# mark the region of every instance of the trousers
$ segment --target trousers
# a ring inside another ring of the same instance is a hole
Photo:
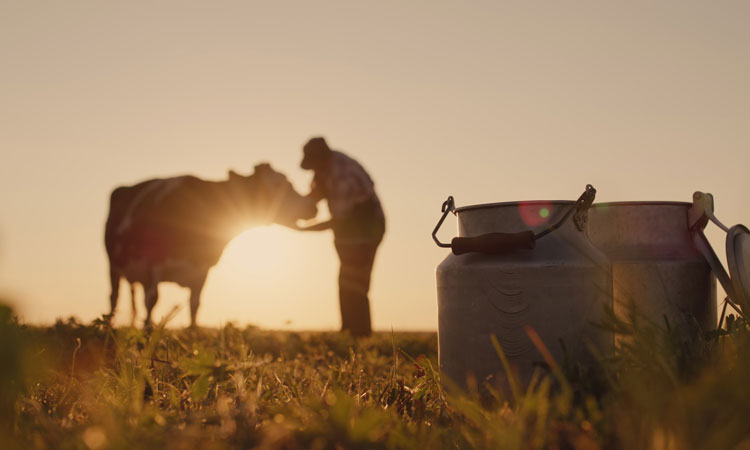
[[[377,249],[385,232],[385,221],[381,206],[377,200],[357,205],[344,220],[339,220],[337,225],[334,229],[335,247],[340,260],[340,268],[338,280],[342,330],[350,332],[354,336],[360,337],[371,334],[371,321],[370,304],[368,296],[371,282],[371,274]]]

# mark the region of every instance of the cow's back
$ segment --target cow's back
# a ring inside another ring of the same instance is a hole
[[[185,260],[210,266],[216,263],[226,242],[217,242],[212,232],[217,228],[217,220],[227,212],[222,211],[222,183],[204,181],[192,176],[184,176],[173,178],[148,180],[133,186],[116,188],[111,194],[109,215],[105,229],[105,242],[110,261],[114,265],[123,266],[134,260],[150,264],[157,264],[166,260]]]
[[[122,259],[127,257],[126,252],[127,248],[136,245],[137,237],[137,230],[143,228],[143,221],[152,214],[158,207],[158,203],[163,200],[172,190],[180,184],[180,180],[187,177],[176,177],[178,178],[155,179],[147,180],[132,186],[122,186],[115,189],[110,196],[110,207],[105,229],[105,246],[111,262],[124,263]]]

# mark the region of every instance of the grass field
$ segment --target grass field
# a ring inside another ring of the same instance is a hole
[[[499,448],[750,449],[750,334],[744,321],[730,317],[726,331],[686,340],[676,331],[650,325],[610,324],[631,337],[613,356],[603,359],[593,371],[565,366],[562,374],[542,374],[529,388],[507,397],[479,398],[478,387],[465,392],[442,389],[437,368],[437,339],[434,333],[380,333],[358,341],[339,333],[297,333],[235,328],[170,330],[158,325],[149,333],[129,328],[111,329],[103,319],[84,325],[72,320],[41,329],[16,323],[9,308],[0,309],[0,447],[5,448],[73,448],[77,449],[308,448]]]

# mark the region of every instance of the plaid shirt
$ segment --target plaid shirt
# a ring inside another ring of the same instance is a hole
[[[324,174],[316,174],[312,186],[312,191],[317,193],[316,198],[326,198],[332,218],[342,218],[356,205],[377,197],[372,179],[357,161],[338,151],[332,151],[330,166]]]

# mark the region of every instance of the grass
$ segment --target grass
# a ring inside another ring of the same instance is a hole
[[[562,361],[556,374],[537,376],[529,387],[517,386],[508,397],[482,398],[480,385],[470,382],[468,392],[443,388],[437,368],[437,339],[434,333],[382,333],[357,341],[342,333],[295,333],[229,326],[220,329],[170,330],[161,324],[148,333],[131,328],[111,329],[104,318],[83,325],[72,319],[43,329],[17,323],[9,309],[0,307],[0,440],[5,448],[71,448],[75,449],[162,448],[170,449],[215,448],[361,449],[382,448],[545,448],[750,449],[750,332],[745,320],[729,315],[726,329],[707,336],[649,324],[641,325],[611,317],[606,326],[627,337],[614,355],[600,356],[597,368],[584,368]]]

